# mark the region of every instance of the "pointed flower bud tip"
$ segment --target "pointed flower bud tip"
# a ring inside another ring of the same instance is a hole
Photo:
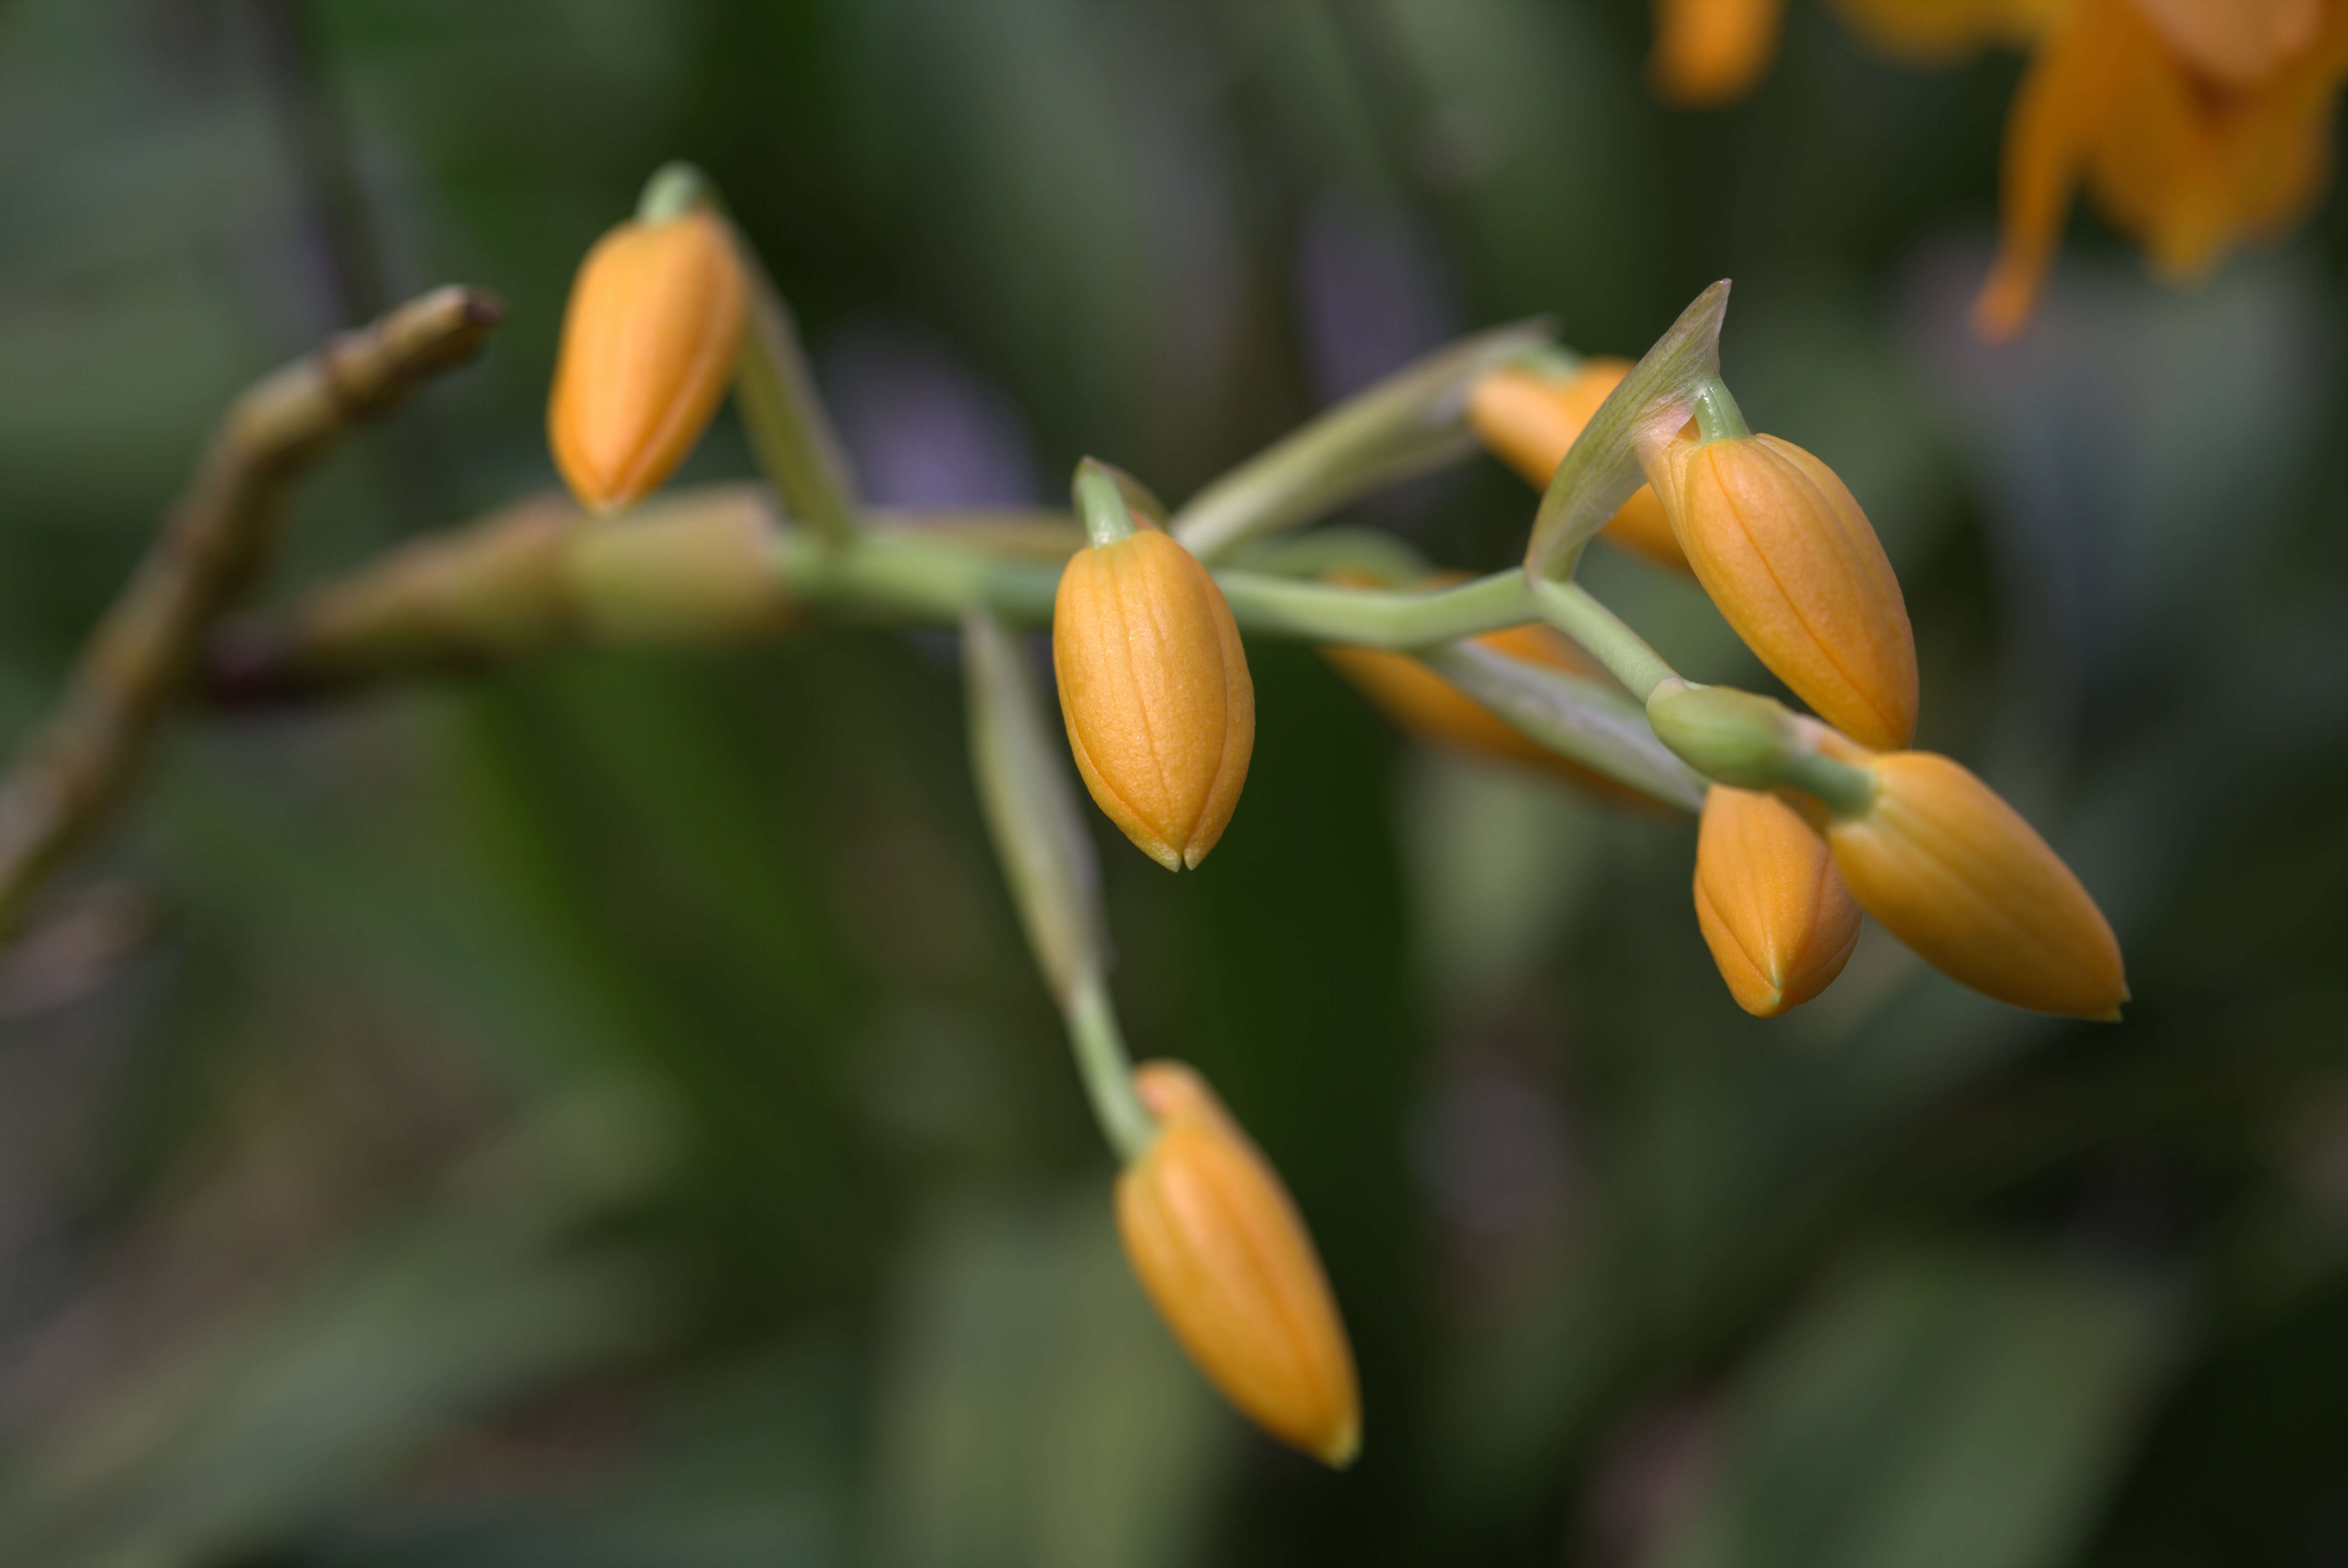
[[[1792,807],[1773,795],[1715,785],[1708,791],[1701,819],[1694,890],[1698,925],[1737,1005],[1756,1016],[1773,1017],[1821,994],[1840,973],[1858,942],[1860,911],[1835,869],[1826,841]]]
[[[1095,802],[1136,845],[1170,870],[1199,866],[1228,826],[1244,784],[1254,739],[1254,695],[1237,627],[1223,594],[1203,565],[1169,535],[1146,526],[1120,542],[1081,549],[1063,569],[1053,614],[1053,655],[1062,709],[1075,760]]]
[[[1970,771],[1950,758],[1931,753],[1900,751],[1873,760],[1874,793],[1866,811],[1829,821],[1826,830],[1837,867],[1859,903],[1917,954],[1962,983],[2018,1007],[2085,1018],[2113,1019],[2128,995],[2120,949],[2105,917],[2074,874],[2020,815]]]
[[[1513,369],[1496,372],[1478,380],[1469,395],[1469,420],[1483,446],[1538,490],[1545,489],[1562,459],[1606,397],[1632,368],[1631,361],[1596,356],[1582,362],[1578,374],[1561,380]],[[1690,570],[1652,486],[1642,486],[1609,521],[1599,537],[1657,565],[1683,573]]]
[[[1912,633],[1897,578],[1865,514],[1838,476],[1817,458],[1791,443],[1766,435],[1700,442],[1680,436],[1643,457],[1693,571],[1721,613],[1761,661],[1828,721],[1871,748],[1898,749],[1912,739],[1920,697]]]
[[[1276,1173],[1194,1069],[1174,1062],[1150,1062],[1136,1069],[1135,1088],[1160,1124],[1159,1136],[1120,1176],[1116,1194],[1119,1228],[1129,1260],[1146,1292],[1195,1364],[1235,1406],[1276,1439],[1343,1470],[1358,1453],[1361,1424],[1358,1386],[1348,1340],[1312,1241]]]
[[[664,222],[623,222],[600,240],[582,263],[570,295],[549,411],[549,439],[563,478],[583,504],[600,511],[623,507],[657,489],[696,444],[733,377],[747,315],[747,284],[730,229],[718,214],[698,206]]]

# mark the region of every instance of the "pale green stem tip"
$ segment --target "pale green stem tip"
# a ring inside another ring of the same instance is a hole
[[[1876,778],[1869,769],[1846,763],[1812,750],[1789,758],[1784,771],[1784,783],[1815,796],[1836,819],[1847,820],[1867,814],[1876,796]]]
[[[1591,654],[1643,704],[1662,684],[1677,679],[1673,669],[1606,605],[1572,581],[1530,578],[1531,599],[1541,616]]]
[[[1099,547],[1116,543],[1132,536],[1136,530],[1131,509],[1113,471],[1108,467],[1087,459],[1079,464],[1074,482],[1075,504],[1092,546]]]
[[[1066,1002],[1066,1021],[1087,1093],[1102,1131],[1122,1162],[1130,1163],[1145,1152],[1159,1132],[1157,1123],[1134,1090],[1131,1064],[1105,983],[1096,973],[1081,976]]]
[[[641,194],[636,212],[637,221],[647,225],[656,225],[678,219],[697,207],[716,204],[716,189],[703,171],[690,162],[676,160],[662,165],[647,181]]]
[[[1751,431],[1725,383],[1715,374],[1701,380],[1692,393],[1693,416],[1698,427],[1701,442],[1707,444],[1716,440],[1750,438]]]

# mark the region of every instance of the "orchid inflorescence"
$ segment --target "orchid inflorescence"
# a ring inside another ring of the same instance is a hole
[[[1169,871],[1199,871],[1231,822],[1247,779],[1258,717],[1245,636],[1312,642],[1406,729],[1555,772],[1603,798],[1701,813],[1693,894],[1698,925],[1736,1003],[1765,1017],[1802,1004],[1834,983],[1868,913],[1948,975],[2018,1007],[2109,1019],[2127,995],[2117,944],[2091,898],[2036,832],[1960,763],[1910,748],[1920,704],[1916,654],[1900,585],[1860,505],[1826,463],[1783,438],[1751,433],[1720,375],[1716,346],[1729,285],[1707,288],[1636,365],[1574,356],[1537,327],[1503,328],[1443,350],[1304,426],[1169,511],[1133,476],[1089,458],[1078,469],[1069,513],[882,515],[859,502],[782,303],[699,175],[675,165],[654,176],[638,214],[591,251],[573,287],[549,415],[555,460],[588,513],[541,500],[418,547],[299,606],[272,648],[278,680],[346,680],[445,657],[479,658],[562,638],[742,637],[835,612],[960,624],[979,798],[1039,969],[1063,1013],[1094,1109],[1123,1164],[1116,1212],[1134,1272],[1182,1346],[1235,1406],[1280,1439],[1340,1467],[1357,1451],[1361,1406],[1346,1334],[1307,1231],[1272,1168],[1194,1069],[1129,1060],[1113,1000],[1097,870],[1069,769],[1120,832]],[[1542,489],[1522,565],[1478,578],[1442,573],[1390,534],[1300,529],[1372,489],[1471,454],[1480,443]],[[1575,579],[1593,538],[1694,577],[1754,653],[1812,711],[1682,676]],[[723,486],[647,502],[686,455],[730,387],[776,494]],[[1052,726],[1012,627],[1049,624],[1061,724]]]

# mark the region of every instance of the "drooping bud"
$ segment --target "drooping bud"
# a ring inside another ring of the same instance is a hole
[[[1839,975],[1859,940],[1860,911],[1837,872],[1825,840],[1796,810],[1774,795],[1714,785],[1707,792],[1700,826],[1693,895],[1700,928],[1723,977],[1739,1006],[1756,1016],[1773,1017],[1819,995]]]
[[[582,262],[570,295],[549,412],[549,436],[558,468],[581,502],[600,512],[623,507],[656,489],[695,446],[732,380],[747,317],[747,283],[726,221],[705,207],[696,206],[660,222],[629,221],[602,236]]]
[[[1693,570],[1717,608],[1760,660],[1828,722],[1867,746],[1886,750],[1905,747],[1913,735],[1920,694],[1912,634],[1898,581],[1867,517],[1837,475],[1809,452],[1766,435],[1698,441],[1681,435],[1642,457]]]
[[[2119,946],[2101,912],[2070,870],[2020,815],[1969,770],[1946,757],[1922,752],[1899,752],[1872,759],[1873,797],[1864,810],[1829,820],[1826,831],[1837,867],[1859,904],[1914,951],[1954,979],[2013,1006],[2074,1016],[2114,1020],[2128,994]]]
[[[1347,1336],[1312,1240],[1278,1176],[1197,1073],[1180,1063],[1159,1061],[1137,1068],[1134,1087],[1162,1129],[1151,1145],[1121,1173],[1117,1188],[1117,1218],[1128,1256],[1147,1294],[1195,1363],[1233,1405],[1278,1439],[1342,1470],[1358,1451],[1361,1422],[1358,1385]]]
[[[1224,595],[1204,566],[1169,535],[1146,526],[1121,540],[1080,550],[1065,566],[1056,595],[1052,648],[1060,699],[1074,758],[1095,802],[1137,846],[1170,870],[1198,867],[1225,830],[1244,784],[1254,738],[1254,693],[1238,630]]]
[[[1596,357],[1584,361],[1576,376],[1556,380],[1512,369],[1488,374],[1472,389],[1468,407],[1470,422],[1485,447],[1538,490],[1546,488],[1560,463],[1601,403],[1633,366],[1624,359]],[[1642,486],[1607,523],[1599,537],[1659,565],[1684,573],[1690,570],[1652,486]]]

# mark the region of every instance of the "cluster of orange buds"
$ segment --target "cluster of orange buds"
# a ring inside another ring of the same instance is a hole
[[[1350,1465],[1360,1446],[1361,1418],[1358,1385],[1349,1342],[1313,1244],[1278,1175],[1199,1075],[1182,1063],[1145,1062],[1134,1072],[1135,1088],[1159,1125],[1157,1135],[1118,1178],[1117,1216],[1128,1259],[1148,1296],[1197,1365],[1231,1403],[1274,1437],[1339,1469]]]
[[[1648,444],[1641,458],[1700,583],[1747,646],[1826,722],[1799,721],[1796,732],[1811,755],[1856,773],[1824,812],[1824,837],[1784,799],[1715,787],[1703,813],[1695,890],[1699,923],[1731,991],[1747,1010],[1766,1016],[1817,995],[1839,972],[1856,941],[1859,907],[1952,978],[2021,1006],[2090,1017],[2114,1016],[2126,994],[2117,946],[2098,909],[2044,841],[1978,779],[1948,758],[1910,751],[1920,698],[1911,628],[1896,577],[1868,519],[1838,475],[1808,452],[1772,436],[1747,436],[1722,388],[1704,415],[1739,434],[1680,433]]]
[[[2033,57],[2009,112],[2003,162],[2001,251],[1975,307],[1976,325],[1986,335],[2009,336],[2027,321],[2058,243],[2073,197],[2083,185],[2112,225],[2140,242],[2160,273],[2180,282],[2200,275],[2235,244],[2288,229],[2314,204],[2328,180],[2334,101],[2348,67],[2348,0],[1838,0],[1852,26],[1890,55],[1926,63],[1952,60],[1987,43],[2027,47]],[[1717,104],[1742,96],[1766,69],[1776,47],[1783,0],[1657,0],[1653,79],[1663,97],[1687,105]]]
[[[1658,689],[1648,706],[1659,737],[1713,772],[1775,796],[1715,788],[1705,808],[1696,888],[1699,917],[1725,979],[1748,1010],[1765,1014],[1817,994],[1842,965],[1851,934],[1841,903],[1848,899],[1943,974],[2004,1003],[2037,1011],[2109,1022],[2128,996],[2121,953],[2107,921],[2073,872],[2024,820],[1972,773],[1945,756],[1903,749],[1879,751],[1757,696],[1673,680]]]
[[[1514,368],[1489,373],[1470,393],[1471,423],[1488,449],[1549,489],[1541,515],[1560,519],[1565,541],[1547,544],[1537,524],[1528,573],[1570,571],[1576,540],[1595,531],[1611,497],[1646,498],[1713,604],[1762,663],[1820,717],[1798,719],[1766,699],[1671,678],[1642,644],[1618,670],[1654,670],[1636,683],[1657,737],[1706,778],[1693,888],[1698,926],[1733,996],[1747,1012],[1772,1016],[1818,995],[1839,975],[1856,944],[1862,909],[1952,977],[2020,1006],[2090,1017],[2111,1017],[2127,993],[2116,943],[2092,901],[2035,832],[1972,776],[1947,759],[1912,751],[1921,690],[1912,631],[1897,577],[1864,511],[1831,468],[1792,442],[1750,432],[1718,377],[1710,344],[1720,300],[1708,295],[1640,366],[1636,387],[1611,364],[1584,369],[1580,383]],[[1504,756],[1516,749],[1492,738],[1501,722],[1414,662],[1410,687],[1361,654],[1344,655],[1385,686],[1379,696],[1411,727]]]
[[[1078,499],[1093,540],[1062,569],[1051,621],[1054,667],[1070,748],[1091,798],[1136,846],[1170,871],[1197,868],[1224,833],[1243,789],[1254,744],[1254,689],[1239,633],[1225,596],[1205,567],[1150,517],[1136,516],[1125,494],[1097,465],[1078,477]]]
[[[1771,436],[1731,435],[1707,440],[1684,429],[1641,454],[1666,515],[1699,582],[1729,624],[1763,663],[1830,724],[1874,747],[1902,748],[1912,738],[1919,703],[1919,681],[1910,625],[1896,577],[1865,513],[1834,471],[1806,450]],[[1769,1017],[1819,995],[1840,973],[1858,940],[1858,907],[1818,834],[1788,804],[1769,795],[1716,785],[1708,792],[1700,824],[1694,899],[1700,929],[1732,994],[1746,1011]]]

